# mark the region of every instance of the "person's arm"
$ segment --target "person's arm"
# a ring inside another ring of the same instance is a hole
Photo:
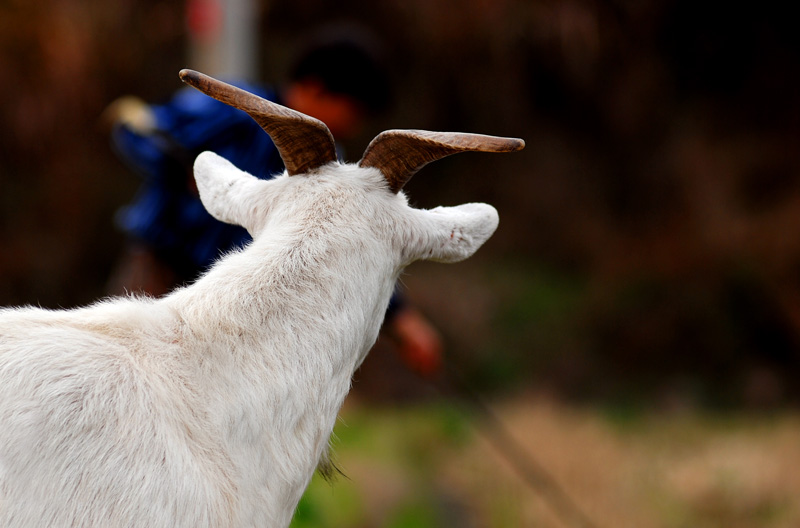
[[[404,302],[394,307],[390,307],[391,312],[387,314],[385,327],[387,331],[397,342],[402,360],[408,367],[420,375],[425,377],[435,375],[441,367],[443,346],[440,334],[420,311]]]

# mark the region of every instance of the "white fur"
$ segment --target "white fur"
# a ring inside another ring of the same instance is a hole
[[[377,170],[333,163],[308,174],[263,181],[246,174],[215,154],[203,153],[194,165],[202,202],[220,220],[244,225],[255,238],[246,249],[225,256],[195,283],[160,299],[121,297],[67,312],[22,308],[0,310],[0,527],[161,527],[286,526],[326,447],[339,409],[349,389],[351,376],[375,341],[398,274],[410,262],[423,258],[452,262],[468,257],[494,232],[499,218],[491,205],[473,204],[424,211],[410,208],[403,193],[392,194]]]

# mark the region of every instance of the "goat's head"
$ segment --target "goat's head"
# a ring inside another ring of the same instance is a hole
[[[267,181],[260,180],[238,169],[214,153],[202,153],[195,162],[195,175],[203,204],[219,220],[245,226],[256,239],[277,209],[283,211],[302,206],[296,198],[319,192],[322,187],[336,195],[336,203],[316,197],[312,203],[326,207],[346,207],[342,203],[350,200],[350,212],[375,225],[392,224],[390,241],[400,257],[400,266],[421,258],[451,262],[469,257],[489,238],[497,227],[498,215],[494,208],[485,204],[467,204],[455,207],[440,207],[427,211],[410,208],[401,189],[417,171],[430,162],[458,152],[512,152],[524,148],[523,140],[474,134],[400,130],[384,131],[372,141],[357,165],[342,165],[338,163],[333,137],[325,124],[318,120],[192,70],[182,70],[179,75],[183,81],[212,97],[248,113],[271,137],[286,166],[286,176]],[[306,174],[310,178],[290,178]]]

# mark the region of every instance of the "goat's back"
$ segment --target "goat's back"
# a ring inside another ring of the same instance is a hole
[[[192,418],[191,393],[186,388],[179,369],[169,358],[169,349],[156,356],[143,354],[148,338],[145,325],[137,336],[120,332],[121,328],[150,318],[142,311],[134,321],[113,320],[108,313],[122,312],[132,316],[145,309],[119,301],[118,307],[108,303],[69,313],[32,309],[0,310],[0,441],[0,526],[159,526],[219,526],[231,523],[234,495],[226,477],[227,465],[203,436],[202,424]],[[145,363],[158,361],[158,368]]]

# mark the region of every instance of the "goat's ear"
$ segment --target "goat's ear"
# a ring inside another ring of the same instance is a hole
[[[226,159],[210,151],[205,151],[196,158],[194,165],[194,173],[201,201],[210,214],[220,221],[245,227],[253,236],[257,230],[261,220],[258,214],[260,203],[263,199],[268,182],[259,179],[239,169]]]
[[[414,232],[406,243],[406,254],[409,261],[422,259],[443,262],[458,262],[471,256],[495,232],[500,218],[495,208],[487,204],[479,203],[470,203],[454,207],[439,207],[429,210],[413,210],[416,217]]]

